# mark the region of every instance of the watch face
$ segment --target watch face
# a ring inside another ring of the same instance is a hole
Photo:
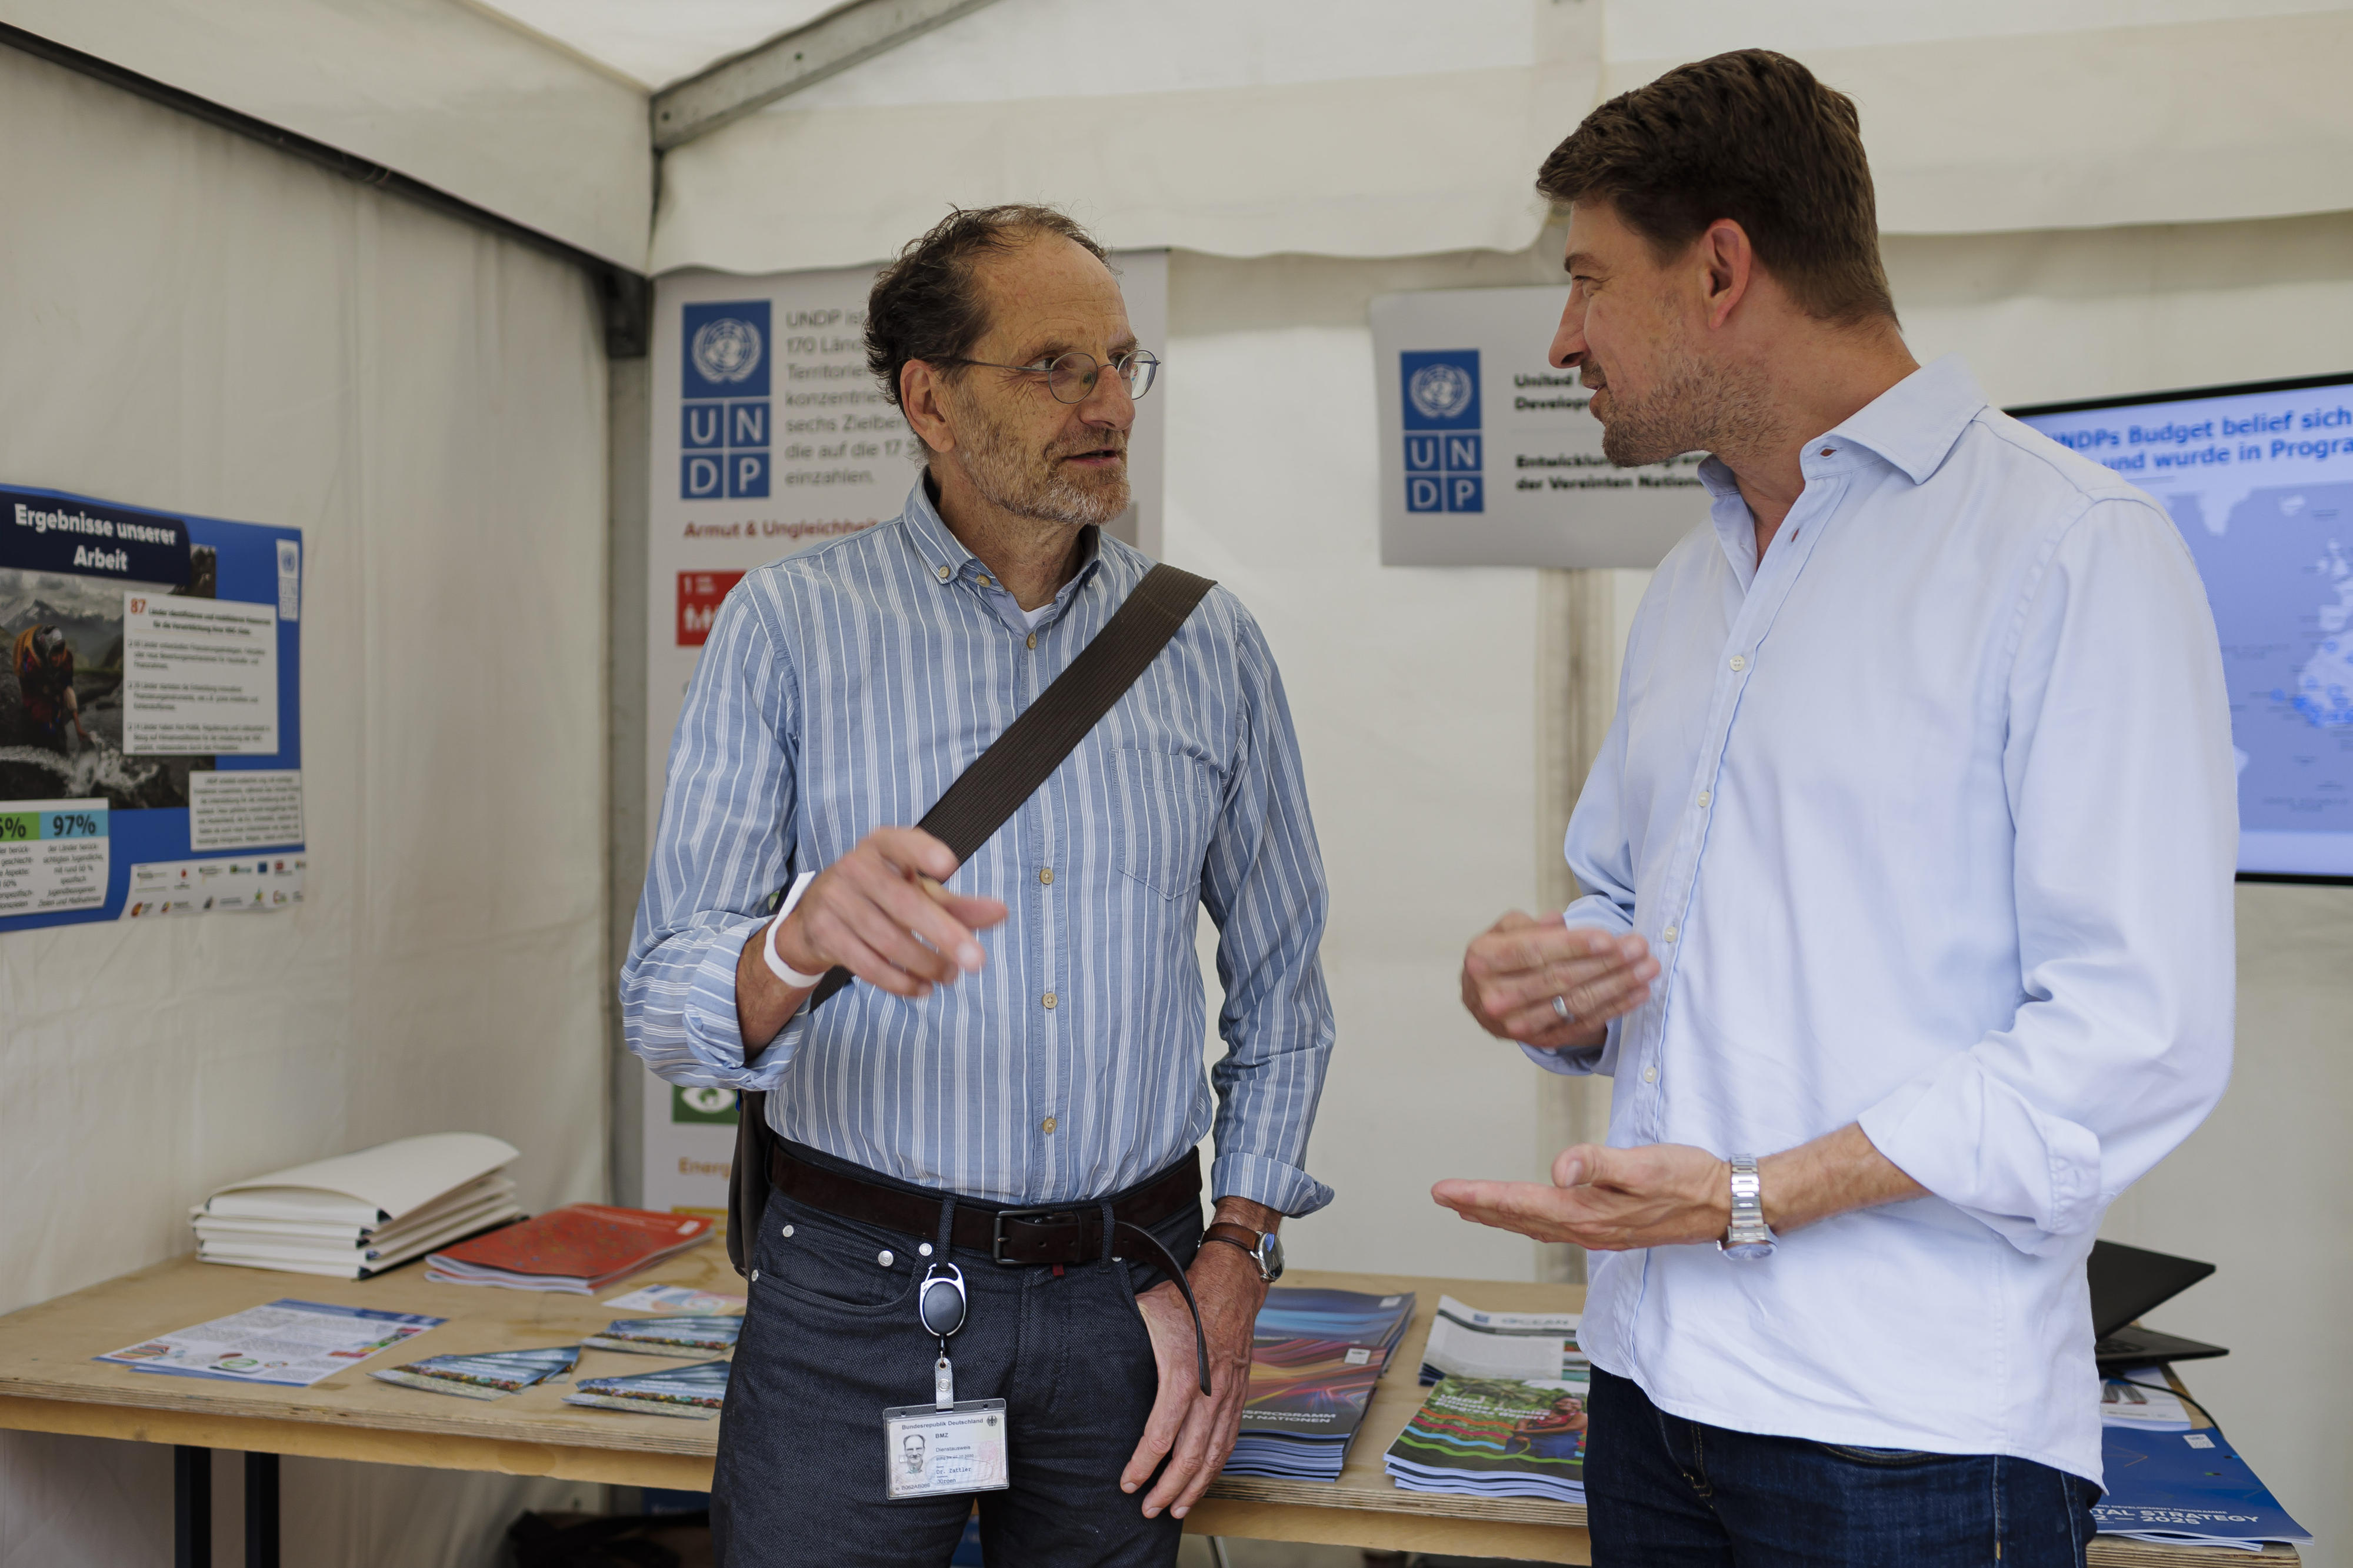
[[[1270,1283],[1279,1279],[1284,1271],[1284,1255],[1279,1235],[1270,1232],[1261,1236],[1259,1250],[1259,1259],[1263,1279]]]
[[[1719,1243],[1720,1249],[1726,1258],[1745,1261],[1763,1259],[1771,1257],[1777,1248],[1772,1240],[1732,1245]]]

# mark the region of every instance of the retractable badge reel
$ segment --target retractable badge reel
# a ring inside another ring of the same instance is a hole
[[[894,1499],[1001,1489],[1009,1487],[1003,1399],[956,1401],[947,1342],[965,1325],[970,1304],[961,1270],[951,1262],[934,1261],[916,1288],[914,1307],[924,1331],[938,1341],[933,1404],[885,1409],[888,1496]],[[945,1253],[949,1226],[944,1222],[941,1252]]]

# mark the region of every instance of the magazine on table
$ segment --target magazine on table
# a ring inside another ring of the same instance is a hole
[[[2271,1542],[2301,1545],[2314,1537],[2293,1520],[2216,1428],[2178,1432],[2153,1431],[2105,1423],[2102,1433],[2105,1494],[2092,1509],[2099,1532],[2164,1544],[2221,1546],[2253,1552]]]
[[[723,1359],[645,1373],[577,1379],[575,1393],[565,1397],[565,1405],[592,1406],[678,1417],[706,1419],[717,1415],[723,1402],[731,1364]]]
[[[601,1331],[582,1341],[586,1348],[671,1356],[724,1353],[734,1349],[744,1320],[737,1316],[689,1314],[677,1316],[617,1320]]]
[[[543,1382],[561,1382],[576,1363],[580,1347],[567,1346],[437,1356],[387,1369],[371,1371],[370,1376],[388,1383],[439,1394],[486,1400],[501,1398]]]
[[[1582,1502],[1588,1380],[1584,1377],[1526,1380],[1448,1376],[1440,1380],[1385,1456],[1388,1476],[1401,1489],[1532,1498],[1571,1503]]]
[[[1589,1363],[1577,1344],[1580,1314],[1493,1312],[1472,1308],[1449,1296],[1441,1296],[1421,1361],[1419,1382],[1429,1385],[1446,1376],[1538,1380],[1587,1377]]]

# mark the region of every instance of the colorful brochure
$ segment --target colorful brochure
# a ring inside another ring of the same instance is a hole
[[[621,1376],[578,1379],[576,1392],[565,1397],[565,1404],[680,1417],[707,1419],[717,1414],[723,1401],[731,1364],[727,1361],[714,1361],[660,1371]]]
[[[1402,1489],[1532,1498],[1570,1503],[1583,1502],[1582,1466],[1586,1438],[1587,1379],[1514,1380],[1443,1377],[1386,1455],[1385,1467],[1393,1482]]]
[[[581,1342],[586,1348],[659,1355],[718,1354],[733,1350],[744,1321],[741,1317],[700,1315],[615,1320],[606,1330]]]
[[[438,1356],[388,1369],[371,1371],[372,1378],[431,1392],[484,1400],[500,1398],[543,1382],[560,1381],[575,1365],[580,1347],[573,1346]]]

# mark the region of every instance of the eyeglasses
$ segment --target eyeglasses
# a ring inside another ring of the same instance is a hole
[[[1084,401],[1095,389],[1103,364],[1090,353],[1073,351],[1050,359],[1019,366],[960,358],[934,362],[996,368],[1046,376],[1049,390],[1059,402],[1074,405]],[[1150,352],[1136,350],[1114,358],[1109,365],[1124,383],[1132,400],[1143,398],[1154,384],[1160,363]]]

